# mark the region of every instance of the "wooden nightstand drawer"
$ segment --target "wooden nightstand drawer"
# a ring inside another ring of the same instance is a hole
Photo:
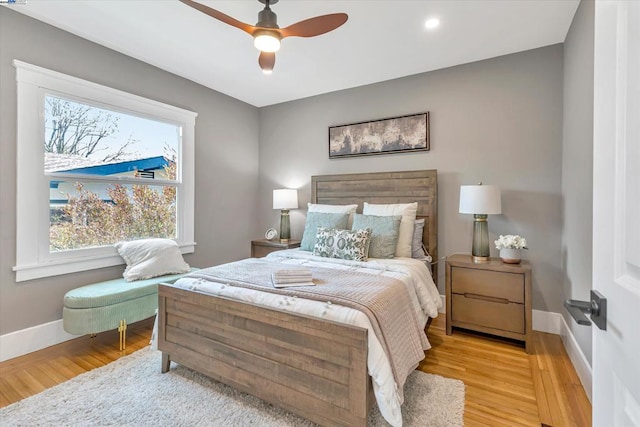
[[[260,240],[255,240],[251,241],[251,257],[259,258],[267,255],[273,252],[287,249],[291,249],[300,247],[300,241],[295,240],[291,240],[287,242],[281,242],[278,240],[273,241],[269,240],[262,239]]]
[[[283,250],[279,248],[278,248],[263,246],[257,246],[257,245],[252,248],[252,257],[259,258],[263,257],[274,251]]]
[[[525,326],[524,305],[510,302],[498,302],[489,300],[482,297],[469,294],[466,295],[454,294],[452,302],[455,308],[452,314],[452,320],[463,327],[462,322],[473,326],[480,326],[523,334],[525,333]]]
[[[524,303],[524,274],[508,273],[494,271],[473,269],[461,267],[452,267],[451,272],[452,276],[452,280],[451,284],[453,293],[460,294],[469,293],[502,299],[516,303]]]

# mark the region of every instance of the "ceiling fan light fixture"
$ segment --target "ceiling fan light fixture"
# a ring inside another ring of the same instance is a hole
[[[281,44],[279,34],[272,32],[266,31],[262,32],[262,31],[255,34],[254,39],[254,46],[259,50],[263,52],[277,52],[280,48]]]
[[[425,28],[432,30],[436,28],[440,25],[440,20],[437,18],[429,18],[425,23]]]

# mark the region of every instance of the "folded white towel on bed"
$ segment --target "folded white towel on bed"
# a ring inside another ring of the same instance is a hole
[[[309,282],[301,282],[281,283],[277,283],[273,282],[273,286],[276,288],[294,287],[311,286],[316,286],[314,285],[316,284],[311,281],[307,281]]]
[[[275,288],[283,287],[304,286],[313,286],[314,284],[312,280],[312,274],[310,269],[290,269],[286,270],[278,270],[272,273],[272,282]]]
[[[274,276],[279,278],[294,277],[304,276],[311,277],[312,273],[310,269],[282,269],[276,270],[273,274]]]

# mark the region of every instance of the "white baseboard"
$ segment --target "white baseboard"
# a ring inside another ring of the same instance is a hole
[[[45,348],[78,337],[77,335],[71,335],[64,331],[62,319],[55,321],[13,332],[0,336],[0,362],[10,359]]]
[[[582,384],[589,401],[592,402],[592,369],[586,357],[579,346],[575,337],[568,326],[563,316],[559,315],[562,323],[563,333],[560,334],[568,355],[574,366]]]
[[[537,310],[532,310],[532,329],[537,331],[561,335],[562,329],[561,320],[562,322],[562,317],[559,313],[549,312]]]
[[[537,331],[550,333],[560,335],[564,346],[582,384],[588,398],[591,402],[592,396],[592,372],[591,367],[562,315],[558,313],[548,312],[537,310],[533,310],[532,317],[533,329]]]

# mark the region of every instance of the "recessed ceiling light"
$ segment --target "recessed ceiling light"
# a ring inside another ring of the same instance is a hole
[[[434,29],[438,27],[440,23],[439,19],[435,18],[429,18],[425,23],[425,27],[428,29]]]

